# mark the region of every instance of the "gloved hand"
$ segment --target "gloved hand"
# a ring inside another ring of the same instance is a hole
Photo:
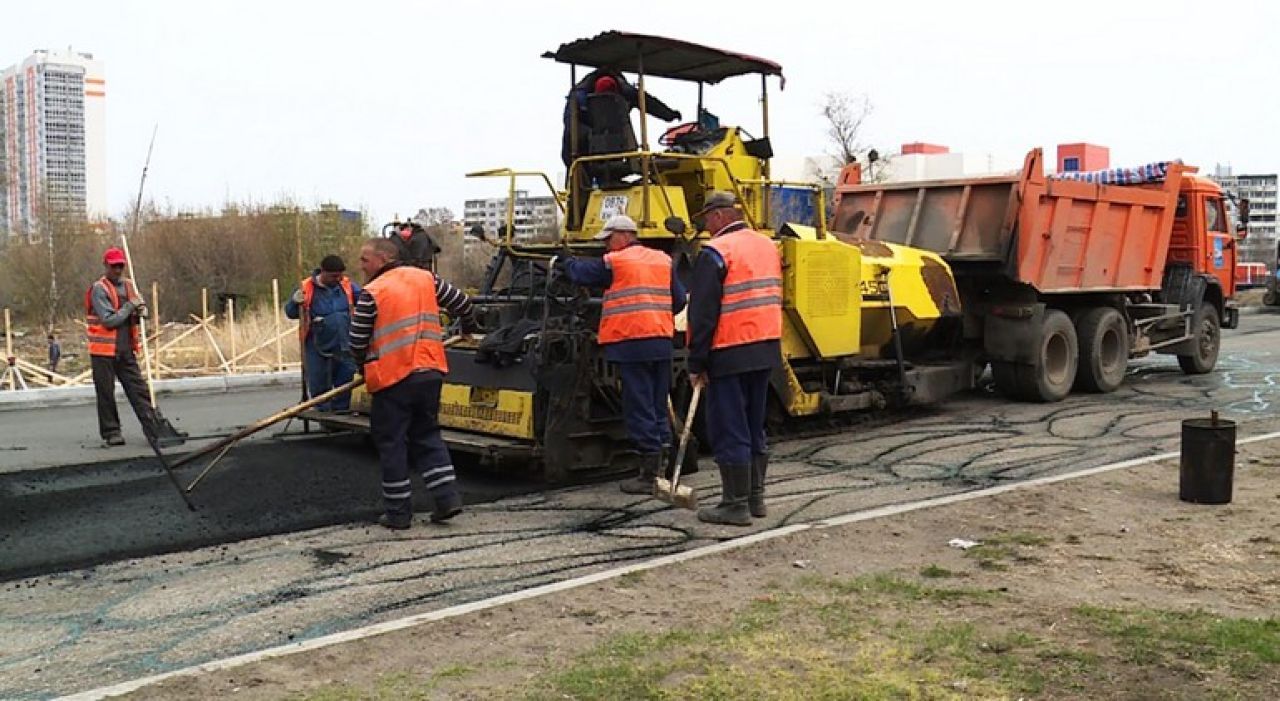
[[[569,263],[572,258],[571,256],[559,255],[553,259],[553,267],[558,275],[563,275],[567,274]]]
[[[305,296],[303,290],[300,288],[296,289],[291,298],[291,300],[294,304],[301,305],[305,300]]]

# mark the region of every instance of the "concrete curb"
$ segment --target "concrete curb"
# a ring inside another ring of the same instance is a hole
[[[243,389],[287,386],[296,386],[301,378],[296,370],[245,375],[202,377],[159,380],[155,382],[156,397],[193,394],[221,394]],[[91,404],[96,401],[95,390],[92,385],[69,387],[45,388],[0,392],[0,412],[25,409],[33,409]],[[114,397],[119,401],[125,398],[122,390],[117,384]]]

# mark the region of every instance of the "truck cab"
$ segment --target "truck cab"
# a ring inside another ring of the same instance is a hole
[[[1183,178],[1177,201],[1168,257],[1169,264],[1181,263],[1189,265],[1194,272],[1205,276],[1210,282],[1205,293],[1205,300],[1215,305],[1222,314],[1223,327],[1231,328],[1235,327],[1235,308],[1229,302],[1236,293],[1237,232],[1227,215],[1226,199],[1219,185],[1208,178],[1196,175],[1188,175]]]

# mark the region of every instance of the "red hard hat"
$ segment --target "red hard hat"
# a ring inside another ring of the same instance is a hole
[[[124,252],[121,248],[113,247],[106,250],[103,259],[105,265],[126,264],[126,257]]]
[[[593,92],[597,93],[616,93],[618,89],[617,81],[612,77],[607,75],[599,78],[595,81]]]

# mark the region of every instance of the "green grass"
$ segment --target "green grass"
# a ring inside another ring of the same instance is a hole
[[[950,570],[946,569],[935,564],[931,564],[921,569],[919,575],[924,578],[934,579],[949,578],[954,577],[955,573]]]
[[[848,579],[813,576],[801,579],[801,585],[808,588],[825,589],[841,595],[855,595],[864,596],[873,595],[886,596],[913,601],[926,601],[987,600],[996,596],[996,592],[967,588],[936,587],[921,584],[886,573],[879,573],[871,575]]]
[[[964,556],[977,561],[979,568],[992,571],[1007,571],[1009,562],[1022,563],[1040,562],[1037,557],[1024,553],[1024,549],[1041,547],[1052,542],[1052,538],[1039,534],[1027,532],[1014,532],[997,534],[984,539],[982,543],[965,551]]]
[[[1180,662],[1189,662],[1199,666],[1226,670],[1236,677],[1252,677],[1268,666],[1280,665],[1280,618],[1253,619],[1243,618],[1225,618],[1201,611],[1180,612],[1146,609],[1124,610],[1082,606],[1073,610],[1076,616],[1112,640],[1123,658],[1133,663],[1171,665]]]
[[[951,687],[952,676],[934,666],[939,661],[955,660],[960,651],[980,655],[978,635],[972,624],[919,625],[906,620],[887,626],[872,608],[879,603],[911,606],[963,601],[982,602],[995,596],[992,592],[924,586],[886,573],[846,579],[814,576],[805,577],[791,593],[760,596],[725,624],[707,629],[618,635],[532,683],[524,697],[536,701],[556,699],[740,699],[744,698],[831,699],[966,698],[973,694],[998,697],[1006,695],[1006,686],[992,681],[977,665],[961,687]],[[1013,683],[1012,690],[1036,688]]]

